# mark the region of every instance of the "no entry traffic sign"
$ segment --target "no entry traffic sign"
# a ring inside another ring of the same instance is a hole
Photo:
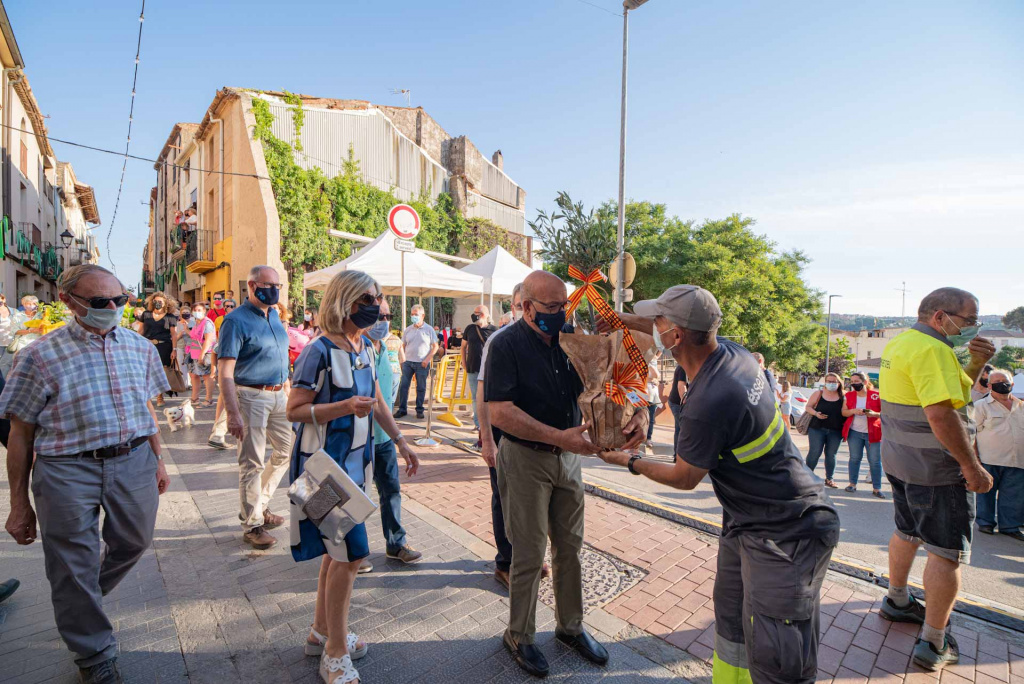
[[[420,218],[415,209],[408,205],[404,204],[398,204],[391,208],[388,215],[388,224],[391,231],[399,238],[406,240],[413,240],[417,235],[420,229]]]

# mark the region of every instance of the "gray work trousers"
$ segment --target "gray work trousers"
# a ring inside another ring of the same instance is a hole
[[[583,631],[582,571],[579,557],[584,535],[584,496],[579,455],[568,453],[557,455],[539,451],[504,437],[500,442],[497,457],[497,475],[506,532],[514,550],[510,570],[510,606],[509,633],[517,643],[532,644],[535,638],[537,598],[547,541],[550,536],[552,551],[552,579],[555,598],[556,631],[576,636]]]
[[[720,539],[717,573],[714,589],[715,628],[714,682],[743,682],[746,669],[753,684],[811,684],[816,681],[820,615],[820,589],[836,542],[816,538],[778,542],[746,534]]]
[[[117,656],[117,645],[112,625],[103,610],[102,597],[111,592],[133,567],[152,543],[159,497],[156,475],[158,459],[147,441],[129,454],[106,459],[37,456],[32,477],[32,488],[57,628],[70,650],[78,655],[78,667],[90,667]],[[102,544],[99,517],[101,508],[105,515],[102,528]]]

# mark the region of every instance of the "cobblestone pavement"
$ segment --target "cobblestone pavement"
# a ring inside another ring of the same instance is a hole
[[[173,488],[162,498],[154,547],[105,603],[118,631],[122,668],[128,682],[276,683],[317,681],[316,659],[303,656],[302,645],[312,618],[318,563],[293,563],[287,548],[287,527],[273,531],[282,544],[264,553],[243,545],[237,520],[237,475],[233,451],[217,452],[205,446],[213,410],[199,410],[195,429],[164,434]],[[528,682],[503,648],[499,637],[507,622],[508,594],[494,582],[488,475],[479,458],[444,446],[420,452],[424,462],[419,476],[403,482],[403,518],[411,543],[425,554],[422,562],[410,567],[385,559],[378,517],[369,524],[375,572],[358,577],[352,607],[353,629],[371,644],[369,655],[358,663],[363,682]],[[551,680],[573,682],[709,682],[713,623],[712,591],[717,549],[716,539],[605,500],[587,496],[587,555],[607,592],[587,614],[588,627],[608,646],[613,659],[607,669],[594,667],[553,639],[553,612],[543,603],[538,609],[538,641],[552,665]],[[882,621],[877,614],[880,591],[830,574],[823,589],[820,682],[935,682],[939,678],[907,667],[915,631]],[[20,548],[5,536],[0,542],[0,579],[17,576],[23,583],[19,593],[0,606],[0,684],[76,681],[74,662],[55,631],[39,543]],[[943,674],[942,682],[1024,684],[1023,636],[1001,633],[956,616],[955,628],[964,654],[962,664]],[[0,513],[6,516],[8,494],[4,478],[0,492]],[[280,489],[271,508],[285,512],[285,488]]]

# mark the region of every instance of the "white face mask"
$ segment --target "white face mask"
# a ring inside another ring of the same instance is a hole
[[[202,310],[197,310],[193,311],[193,317],[197,320],[201,320],[205,318],[206,312]]]
[[[836,391],[838,388],[838,383],[832,382],[830,382],[825,384],[825,388],[830,391]]]

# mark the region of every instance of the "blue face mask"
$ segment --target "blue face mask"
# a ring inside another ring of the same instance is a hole
[[[86,315],[79,317],[80,323],[87,326],[103,331],[110,330],[120,323],[125,306],[114,309],[105,308],[103,309],[86,308]]]
[[[411,315],[410,318],[412,324],[417,324],[421,322],[422,320],[422,316],[418,315]]]
[[[663,356],[667,353],[670,353],[678,344],[678,340],[670,347],[666,347],[662,339],[663,333],[659,332],[656,325],[653,330],[653,338],[656,349],[661,352]]]
[[[371,340],[378,341],[382,340],[388,335],[390,327],[390,322],[386,320],[379,321],[369,328],[366,334]]]
[[[255,288],[255,294],[257,298],[262,304],[270,306],[276,305],[279,301],[280,289],[278,286],[273,286],[269,287]]]

